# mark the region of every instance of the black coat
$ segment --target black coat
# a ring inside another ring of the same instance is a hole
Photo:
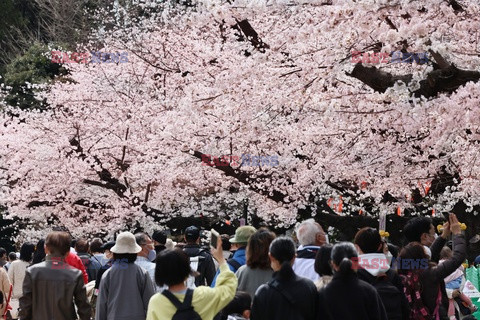
[[[449,259],[441,263],[437,266],[431,267],[421,272],[419,277],[422,289],[420,295],[425,306],[429,308],[430,312],[433,313],[436,305],[436,300],[438,293],[438,289],[440,288],[442,295],[442,304],[439,310],[441,319],[448,319],[447,313],[448,307],[448,299],[445,288],[444,278],[454,272],[462,263],[466,257],[466,241],[464,235],[460,234],[460,235],[453,236],[453,243],[454,245],[453,256]],[[431,247],[432,257],[439,251],[438,248],[442,248],[441,244],[445,244],[446,240],[439,237],[433,244],[438,244],[437,248]]]
[[[358,275],[354,274],[343,277],[337,272],[333,277],[332,281],[325,287],[320,290],[319,295],[319,310],[317,320],[387,320],[387,316],[382,302],[376,290],[373,286],[362,280],[358,279]]]
[[[288,280],[279,279],[278,272],[274,273],[272,279],[268,284],[264,284],[258,288],[254,298],[251,313],[251,320],[275,320],[298,319],[298,315],[301,314],[304,320],[311,320],[315,319],[317,309],[316,305],[318,300],[318,295],[316,287],[311,280],[298,276],[292,272],[292,277]],[[285,291],[289,298],[284,296]]]
[[[389,269],[385,274],[393,286],[397,288],[401,294],[401,314],[395,314],[395,319],[401,319],[408,320],[410,315],[410,310],[406,296],[404,294],[404,286],[401,278],[395,270]],[[359,279],[369,283],[374,287],[377,280],[377,278],[364,269],[359,269],[357,272]],[[388,315],[388,310],[386,310],[386,311]],[[392,320],[392,318],[388,319]]]

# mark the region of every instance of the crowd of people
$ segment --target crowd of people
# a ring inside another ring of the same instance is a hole
[[[465,279],[461,265],[466,256],[466,242],[456,215],[450,214],[441,234],[437,235],[430,219],[426,217],[417,217],[409,220],[402,230],[408,243],[401,249],[387,242],[376,229],[368,227],[359,230],[352,241],[330,244],[322,227],[311,218],[298,224],[293,237],[279,236],[265,228],[256,229],[251,226],[240,226],[232,236],[222,235],[208,247],[201,246],[201,230],[193,225],[184,230],[184,242],[176,243],[161,230],[152,234],[123,232],[117,235],[115,241],[104,242],[100,239],[78,239],[74,242],[66,231],[53,231],[36,244],[24,243],[17,254],[0,249],[0,269],[1,313],[7,319],[69,320],[73,319],[90,320],[182,320],[240,320],[244,319],[263,320],[341,320],[475,319],[472,315],[476,308],[472,301],[461,292]]]

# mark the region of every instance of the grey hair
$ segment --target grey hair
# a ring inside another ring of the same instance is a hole
[[[296,226],[295,231],[298,240],[301,245],[305,246],[309,245],[313,245],[316,241],[316,235],[321,232],[323,232],[322,228],[317,224],[313,218],[311,218],[302,222]]]
[[[139,245],[142,245],[146,244],[149,237],[146,233],[140,232],[135,234],[136,243]]]

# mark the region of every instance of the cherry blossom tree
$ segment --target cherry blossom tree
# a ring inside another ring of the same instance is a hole
[[[2,197],[11,217],[27,219],[22,233],[34,237],[55,224],[65,225],[74,235],[111,234],[127,226],[149,230],[176,217],[207,217],[218,220],[239,217],[247,198],[250,213],[278,227],[288,227],[295,223],[300,209],[314,216],[335,209],[337,215],[374,215],[381,211],[392,213],[405,210],[427,213],[450,210],[461,200],[474,213],[480,201],[479,177],[480,101],[477,31],[480,25],[480,5],[475,1],[451,2],[435,0],[426,2],[396,1],[312,1],[299,3],[201,2],[194,9],[180,15],[163,10],[159,16],[104,33],[102,52],[128,52],[128,63],[69,64],[71,75],[57,79],[39,98],[46,98],[52,108],[43,112],[24,112],[8,108],[2,116],[0,134],[0,176]],[[352,63],[352,51],[370,54],[401,50],[408,52],[430,52],[430,63]],[[278,166],[265,163],[253,166],[232,159],[247,154],[253,156],[278,157]],[[224,161],[214,161],[213,157],[226,156]],[[90,51],[87,44],[77,51]],[[438,183],[447,176],[449,183]]]

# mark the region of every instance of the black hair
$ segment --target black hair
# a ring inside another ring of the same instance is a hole
[[[7,254],[7,252],[5,248],[1,247],[0,250],[0,257],[6,256]]]
[[[123,261],[121,262],[133,263],[135,262],[137,258],[137,254],[133,253],[113,253],[113,259],[116,260]]]
[[[101,248],[103,244],[101,239],[97,238],[94,238],[90,244],[90,250],[92,254],[98,252],[103,252],[103,250]]]
[[[156,258],[155,279],[156,284],[161,287],[165,285],[170,286],[182,283],[189,275],[191,271],[189,258],[183,250],[176,248],[172,250],[166,249],[161,251]]]
[[[281,264],[281,268],[278,273],[280,278],[286,279],[290,279],[294,276],[294,272],[291,265],[291,260],[295,257],[296,251],[295,245],[292,239],[287,237],[278,237],[270,243],[269,253]]]
[[[45,258],[46,255],[44,245],[45,245],[45,241],[44,239],[40,239],[37,243],[35,250],[34,257],[33,255],[32,265],[42,262]]]
[[[12,261],[13,261],[17,260],[17,256],[15,252],[10,252],[8,255],[8,259]]]
[[[20,251],[20,260],[27,262],[29,262],[31,261],[33,257],[33,253],[35,252],[35,245],[31,243],[27,242],[22,245]]]
[[[251,310],[252,298],[248,292],[241,291],[237,291],[232,301],[222,310],[221,314],[221,318],[222,320],[226,320],[227,319],[229,315],[236,314],[240,314],[240,315],[246,310]]]
[[[378,231],[374,228],[366,227],[359,230],[356,234],[354,239],[354,243],[359,247],[364,254],[373,253],[377,253],[382,252],[382,245],[381,247],[382,240],[380,235]]]
[[[321,276],[326,275],[333,275],[333,271],[332,271],[330,263],[331,259],[331,254],[333,247],[334,246],[330,244],[326,244],[319,248],[317,252],[314,264],[314,268],[317,273]]]
[[[387,243],[388,249],[390,253],[391,253],[394,258],[397,258],[399,253],[399,247],[391,243]]]
[[[422,216],[420,217],[416,217],[408,221],[405,225],[403,229],[403,233],[406,238],[408,242],[421,242],[421,235],[424,233],[429,233],[431,228],[432,222],[430,218]]]
[[[230,236],[226,234],[222,234],[221,236],[222,242],[222,250],[225,251],[230,251],[231,247],[231,244],[229,240],[230,240]]]
[[[347,276],[355,273],[356,269],[352,268],[353,266],[353,261],[350,259],[358,260],[358,255],[353,244],[349,242],[341,242],[336,244],[335,244],[332,250],[331,257],[332,261],[335,265],[339,267],[338,273],[342,276]]]

